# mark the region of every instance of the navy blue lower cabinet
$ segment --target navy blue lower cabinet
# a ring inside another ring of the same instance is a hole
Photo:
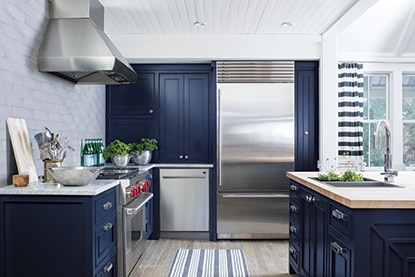
[[[319,194],[305,188],[302,188],[301,193],[301,200],[300,205],[302,214],[300,218],[300,227],[301,232],[300,251],[301,255],[300,262],[300,273],[304,276],[325,276],[327,263],[326,259],[327,251],[326,247],[327,241],[327,221],[326,210],[327,200]]]
[[[116,276],[116,218],[115,187],[96,196],[26,196],[22,195],[8,196],[0,196],[0,276],[8,277],[23,276],[62,277],[85,276]],[[103,205],[109,202],[113,203],[104,207]]]
[[[290,223],[289,254],[289,267],[290,273],[296,273],[300,276],[321,277],[325,276],[334,277],[344,277],[361,276],[376,277],[380,276],[389,277],[410,277],[415,276],[415,209],[351,209],[312,190],[290,179],[290,185],[294,190],[290,192]],[[297,202],[300,194],[302,199]]]

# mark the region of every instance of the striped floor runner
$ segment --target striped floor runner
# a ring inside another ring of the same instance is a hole
[[[174,259],[169,271],[168,277],[244,277],[249,277],[245,256],[243,250],[237,249],[177,249]]]

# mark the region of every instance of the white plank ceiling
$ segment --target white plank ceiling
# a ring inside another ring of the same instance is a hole
[[[289,35],[321,35],[329,29],[335,23],[345,19],[352,13],[358,13],[352,21],[345,23],[350,26],[344,29],[343,41],[354,41],[350,45],[359,52],[385,52],[396,56],[415,55],[415,0],[246,0],[99,0],[105,6],[105,31],[109,36],[118,34],[129,35],[173,35],[177,34],[192,35],[240,34],[253,35],[272,35],[276,34]],[[367,12],[355,8],[363,3],[372,6]],[[194,22],[203,22],[207,24],[203,27],[196,26]],[[283,22],[291,22],[293,26],[284,26]]]
[[[105,6],[105,30],[107,34],[244,34],[322,34],[346,12],[358,0],[220,0],[99,0]],[[197,27],[194,22],[204,22],[208,25],[202,27]],[[293,26],[282,26],[283,22],[292,22]]]

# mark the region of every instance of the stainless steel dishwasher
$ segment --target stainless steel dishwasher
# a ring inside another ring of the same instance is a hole
[[[161,168],[160,173],[160,236],[166,238],[203,238],[208,236],[209,226],[209,169],[203,168],[183,168],[165,169]]]

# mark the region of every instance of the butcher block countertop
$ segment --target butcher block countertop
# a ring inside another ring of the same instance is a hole
[[[329,198],[350,208],[359,209],[415,209],[415,171],[403,171],[398,173],[398,174],[391,183],[400,186],[398,187],[363,187],[359,188],[355,187],[346,188],[342,187],[334,187],[310,178],[317,177],[319,172],[287,172],[286,176],[291,179]],[[380,175],[380,172],[360,172],[366,178],[383,181],[383,176]]]

